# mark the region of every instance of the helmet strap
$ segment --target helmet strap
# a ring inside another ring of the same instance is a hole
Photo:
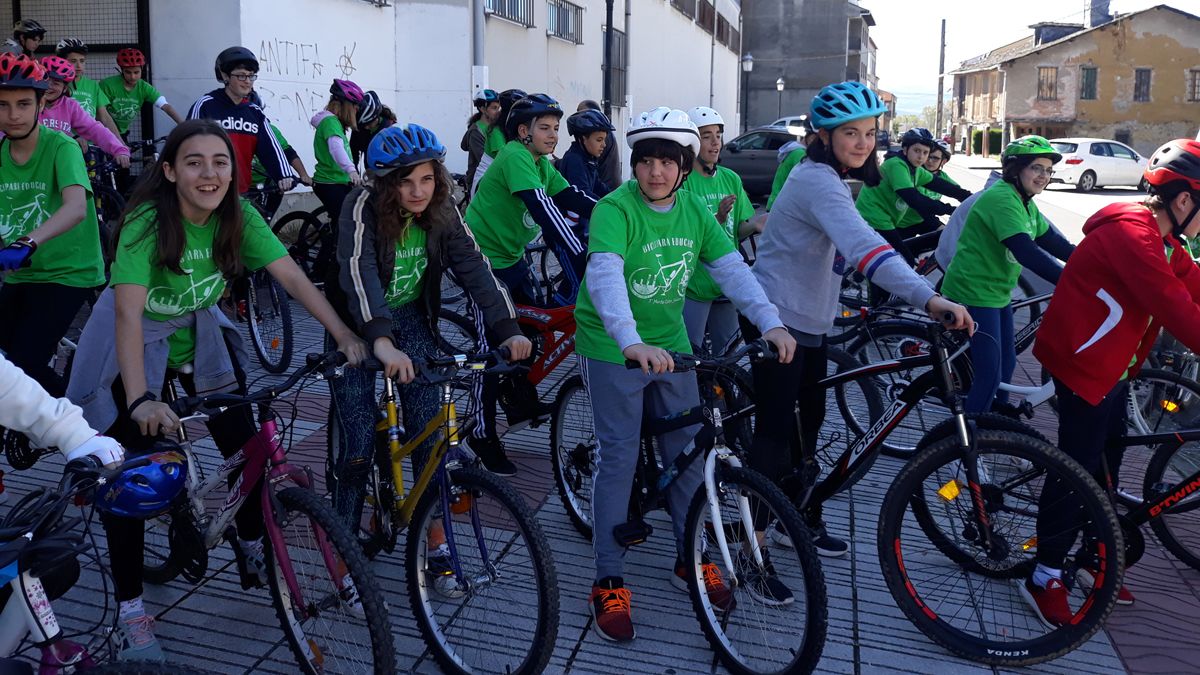
[[[680,175],[674,188],[664,197],[657,199],[650,197],[644,190],[639,182],[638,187],[640,192],[645,200],[651,204],[655,204],[673,198],[676,193],[681,189],[689,172],[685,171],[681,168]]]
[[[1169,204],[1166,205],[1166,212],[1172,224],[1173,228],[1172,232],[1175,237],[1181,239],[1185,230],[1190,226],[1197,215],[1200,211],[1200,202],[1196,202],[1187,217],[1181,222],[1177,219],[1173,210]]]
[[[697,160],[701,167],[703,173],[709,177],[714,176],[717,171],[717,162],[710,165],[701,160],[698,157]]]

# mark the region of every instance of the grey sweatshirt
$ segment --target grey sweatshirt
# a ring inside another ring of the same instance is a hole
[[[785,326],[813,335],[824,335],[832,329],[840,290],[841,275],[834,271],[835,256],[840,251],[848,265],[853,265],[873,282],[919,308],[924,308],[935,292],[922,276],[917,275],[871,226],[864,221],[855,207],[849,187],[830,166],[805,159],[793,170],[777,198],[758,245],[756,263],[751,269],[769,298],[775,303]]]

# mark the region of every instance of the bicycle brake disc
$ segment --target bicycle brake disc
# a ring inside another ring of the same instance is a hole
[[[32,468],[42,456],[52,453],[53,449],[36,448],[32,446],[28,437],[24,434],[8,429],[0,428],[3,436],[0,442],[3,446],[5,456],[9,464],[14,470],[23,471]]]
[[[208,551],[194,517],[190,510],[181,509],[173,513],[169,530],[172,562],[179,566],[181,576],[190,583],[197,583],[205,577],[208,567]]]

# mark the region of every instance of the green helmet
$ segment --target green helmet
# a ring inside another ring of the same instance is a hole
[[[1047,157],[1055,164],[1062,159],[1062,155],[1043,136],[1029,135],[1011,141],[1006,147],[1002,155],[1003,162],[1007,162],[1010,158],[1027,157],[1031,159],[1039,157]]]

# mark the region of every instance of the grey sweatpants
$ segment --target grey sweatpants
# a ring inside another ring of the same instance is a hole
[[[738,313],[732,302],[724,298],[714,301],[704,302],[687,298],[685,302],[683,314],[685,325],[689,340],[694,347],[702,347],[706,329],[711,340],[711,351],[714,356],[724,355],[739,332]]]
[[[633,477],[639,453],[640,425],[643,413],[658,417],[687,410],[700,404],[695,373],[645,374],[618,364],[581,357],[581,372],[591,401],[597,446],[597,462],[593,485],[594,552],[596,561],[596,581],[610,576],[623,577],[624,548],[613,537],[613,527],[628,521],[628,509]],[[697,457],[668,489],[667,494],[678,554],[682,559],[687,509],[703,478],[703,458]],[[664,465],[670,464],[681,451],[691,451],[693,439],[701,425],[695,425],[663,435],[659,440]]]

